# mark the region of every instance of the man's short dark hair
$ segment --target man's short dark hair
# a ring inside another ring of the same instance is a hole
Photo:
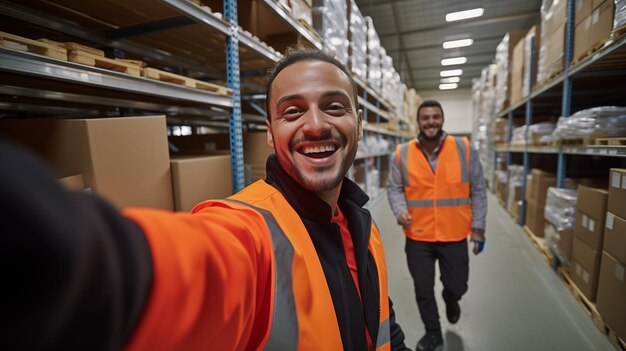
[[[336,59],[333,54],[327,52],[322,50],[298,47],[288,47],[285,54],[268,73],[266,87],[266,109],[268,122],[270,119],[270,98],[272,85],[277,75],[286,68],[296,63],[303,61],[321,61],[331,63],[345,73],[352,85],[355,108],[358,110],[359,106],[358,99],[358,92],[356,83],[345,65]]]
[[[434,100],[426,100],[422,102],[418,108],[417,114],[416,118],[419,119],[419,115],[422,108],[431,107],[437,107],[441,110],[442,116],[443,118],[444,114],[443,109],[438,101]]]

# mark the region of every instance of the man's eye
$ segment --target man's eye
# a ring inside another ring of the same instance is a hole
[[[345,112],[346,109],[344,105],[342,104],[336,103],[334,103],[327,106],[326,110],[334,114],[341,113]]]
[[[290,116],[296,115],[300,113],[302,111],[298,108],[294,107],[290,107],[286,109],[285,109],[283,113],[283,115]]]

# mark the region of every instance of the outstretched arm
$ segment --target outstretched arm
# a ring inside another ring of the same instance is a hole
[[[57,183],[52,173],[31,154],[0,140],[0,212],[2,243],[0,251],[3,281],[11,289],[3,289],[3,309],[0,336],[6,349],[81,349],[85,350],[152,349],[244,349],[258,345],[266,335],[271,303],[268,291],[271,280],[271,243],[263,241],[267,226],[249,213],[216,208],[195,214],[177,214],[160,210],[129,209],[122,214],[96,196],[68,192]]]

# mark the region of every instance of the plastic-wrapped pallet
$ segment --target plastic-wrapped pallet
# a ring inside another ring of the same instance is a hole
[[[547,194],[546,205],[544,209],[544,216],[547,222],[544,231],[545,241],[544,245],[550,250],[555,253],[560,260],[565,265],[569,265],[569,261],[571,256],[571,248],[576,209],[577,197],[577,190],[550,187]]]
[[[516,44],[524,37],[525,33],[523,32],[509,32],[504,37],[496,49],[495,63],[498,68],[498,73],[496,80],[496,110],[497,112],[501,111],[509,106],[509,101],[512,81],[511,76],[512,66],[510,61],[513,57],[513,50]]]
[[[365,20],[367,27],[367,81],[374,90],[375,92],[380,93],[382,85],[382,66],[381,43],[373,22],[372,18],[366,15]]]
[[[615,12],[613,25],[613,29],[619,29],[624,26],[626,25],[626,0],[614,0],[615,6]]]
[[[619,137],[626,136],[626,107],[607,106],[603,106],[579,111],[569,117],[560,117],[555,130],[552,135],[552,140],[561,140],[585,138],[596,138]]]
[[[392,99],[392,95],[394,95],[393,84],[393,78],[395,70],[393,64],[393,59],[386,54],[386,50],[382,49],[384,53],[382,61],[382,95],[384,99],[390,100]]]
[[[346,65],[349,59],[348,50],[348,26],[347,3],[345,0],[315,0],[313,3],[313,25],[322,38],[324,48],[333,51],[337,59]]]
[[[355,0],[351,0],[350,17],[350,28],[351,38],[350,45],[351,49],[350,60],[350,66],[353,73],[364,81],[367,79],[367,28],[365,20],[356,3]]]
[[[541,7],[541,32],[539,54],[539,61],[537,77],[537,82],[542,82],[561,71],[564,67],[564,46],[565,36],[566,6],[567,0],[543,0]]]

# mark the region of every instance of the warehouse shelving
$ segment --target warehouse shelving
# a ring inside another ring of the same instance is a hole
[[[546,116],[561,116],[568,117],[572,112],[596,106],[609,105],[623,105],[626,88],[626,36],[612,37],[605,42],[604,46],[572,66],[574,9],[575,3],[571,0],[567,4],[567,13],[568,19],[566,27],[564,71],[547,82],[535,87],[523,100],[498,113],[496,117],[508,119],[509,129],[509,139],[514,120],[523,118],[526,125],[531,125],[535,115],[545,121]],[[611,164],[626,166],[626,148],[619,146],[595,145],[574,145],[562,144],[555,146],[542,146],[526,145],[519,147],[496,147],[493,152],[505,154],[507,166],[511,164],[512,154],[522,154],[525,174],[528,175],[530,157],[540,154],[556,156],[557,186],[562,187],[567,173],[567,158],[585,156],[622,159]],[[520,210],[519,225],[525,225],[525,199],[523,199]],[[526,178],[523,178],[522,195],[525,191]]]
[[[0,48],[0,78],[4,81],[0,91],[0,107],[5,113],[41,117],[66,115],[88,117],[164,113],[174,123],[224,128],[227,122],[230,131],[234,192],[243,187],[243,162],[241,134],[243,123],[263,129],[266,120],[254,115],[264,116],[264,75],[281,57],[286,45],[300,41],[312,47],[322,48],[323,44],[317,35],[303,25],[275,0],[242,1],[230,0],[207,0],[211,10],[186,0],[137,0],[129,3],[122,0],[112,0],[104,2],[58,0],[42,2],[34,0],[18,1],[0,0],[0,30],[28,38],[46,38],[62,42],[71,41],[106,50],[108,57],[127,58],[144,61],[151,67],[187,76],[197,80],[226,84],[234,91],[231,96],[66,61],[30,53]],[[366,133],[400,140],[399,133],[381,128],[380,122],[397,121],[393,107],[364,82],[357,78],[360,105],[366,110]],[[266,27],[270,23],[272,32],[280,31],[282,41],[263,43],[264,35],[271,41]],[[245,10],[238,13],[238,5]]]

